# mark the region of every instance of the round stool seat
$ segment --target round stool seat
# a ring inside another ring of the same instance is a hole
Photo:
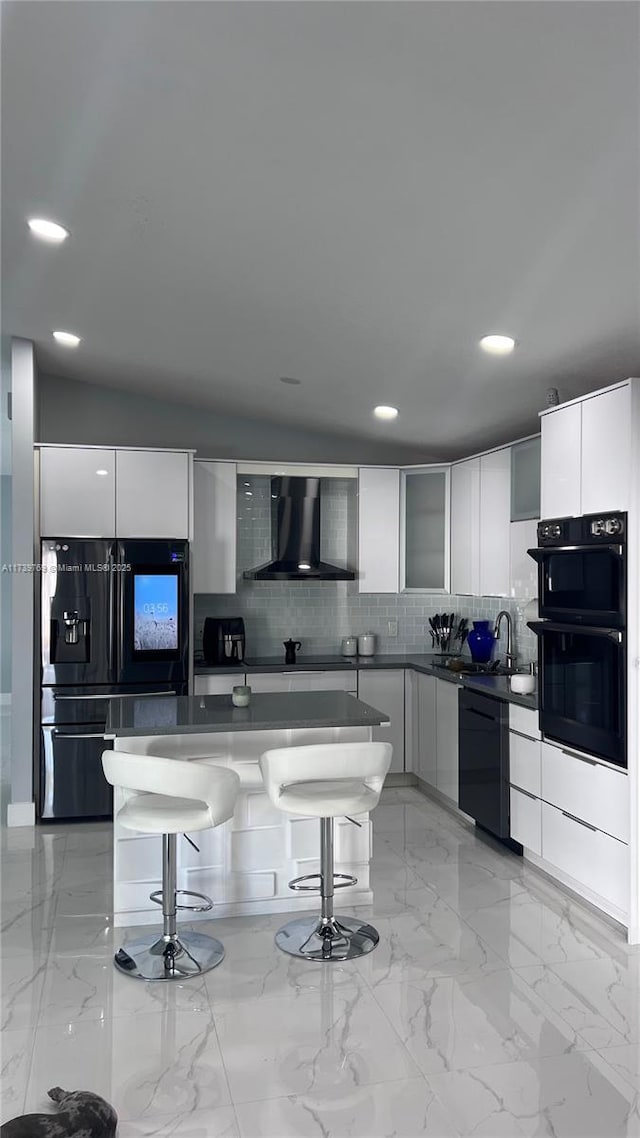
[[[359,779],[319,779],[292,783],[282,787],[278,799],[278,805],[283,811],[314,817],[334,817],[367,812],[377,805],[380,794]]]
[[[127,828],[150,833],[182,833],[211,828],[211,815],[209,807],[206,803],[195,800],[148,793],[143,793],[137,795],[124,804],[118,813],[118,821]]]

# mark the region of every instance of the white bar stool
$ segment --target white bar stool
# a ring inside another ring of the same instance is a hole
[[[207,911],[212,908],[212,901],[202,894],[176,888],[177,862],[177,834],[212,828],[225,822],[233,815],[240,779],[233,770],[192,760],[182,760],[110,750],[105,750],[101,758],[107,782],[128,792],[125,802],[117,814],[118,821],[125,827],[136,831],[163,834],[163,889],[150,894],[152,900],[163,905],[163,933],[161,938],[148,936],[119,949],[114,958],[115,966],[122,972],[143,980],[178,980],[203,973],[217,966],[224,958],[224,946],[216,939],[203,933],[185,932],[177,936],[176,910]],[[177,905],[177,894],[199,898],[204,905]]]
[[[392,745],[381,742],[335,743],[276,749],[264,752],[259,761],[267,794],[274,805],[285,812],[320,819],[320,873],[307,875],[292,880],[288,885],[295,890],[321,891],[321,913],[319,917],[298,918],[287,923],[276,933],[275,942],[280,949],[295,956],[316,961],[342,961],[359,957],[371,951],[378,944],[379,934],[374,927],[351,917],[335,918],[333,910],[334,889],[356,884],[357,879],[352,876],[334,873],[333,840],[334,817],[369,812],[377,805],[392,755]],[[319,886],[302,884],[313,879],[319,880]]]

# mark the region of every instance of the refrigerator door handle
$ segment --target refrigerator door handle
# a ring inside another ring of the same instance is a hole
[[[43,737],[43,745],[44,759],[42,771],[43,779],[43,801],[41,815],[44,819],[53,817],[54,768],[53,743],[53,734],[54,728],[45,726],[42,727]]]

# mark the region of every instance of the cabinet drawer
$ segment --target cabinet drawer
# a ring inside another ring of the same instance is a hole
[[[542,845],[541,822],[541,802],[539,798],[534,798],[512,786],[510,790],[510,837],[538,855],[541,854]]]
[[[301,670],[294,672],[270,673],[247,673],[247,682],[255,692],[282,691],[305,691],[338,690],[345,691],[355,694],[357,689],[357,671],[308,671]]]
[[[540,739],[538,711],[526,708],[516,704],[510,704],[509,711],[509,724],[510,730],[519,732],[533,739]]]
[[[540,742],[515,733],[510,731],[509,742],[509,779],[510,783],[539,797],[541,792],[541,773]]]
[[[581,819],[623,842],[629,842],[629,785],[626,773],[616,771],[592,760],[580,758],[574,753],[544,742],[540,745],[542,751],[541,774],[541,797],[547,802]]]
[[[542,803],[542,855],[544,859],[624,912],[628,912],[629,898],[629,847],[597,829],[590,828],[547,803]]]
[[[246,683],[244,674],[212,675],[206,674],[194,676],[194,695],[218,695],[231,694],[234,686],[238,685],[242,685]]]

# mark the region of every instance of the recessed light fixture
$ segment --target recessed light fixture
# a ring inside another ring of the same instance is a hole
[[[479,342],[482,349],[487,352],[496,355],[505,355],[510,353],[515,348],[515,341],[512,337],[496,334],[489,334],[481,338]]]
[[[294,377],[288,377],[284,376],[279,378],[283,384],[295,386],[302,384],[300,380]]]
[[[61,225],[50,220],[39,218],[29,218],[28,223],[29,229],[34,235],[43,240],[51,243],[58,244],[64,241],[69,235],[69,231]]]
[[[374,408],[373,414],[379,419],[384,420],[390,420],[395,419],[398,415],[398,409],[392,406],[384,405],[379,405]]]
[[[97,469],[95,473],[99,476],[107,476],[109,472],[108,470],[104,469]]]
[[[76,347],[79,345],[81,338],[71,332],[59,330],[56,330],[52,333],[55,340],[62,345],[69,347]]]

